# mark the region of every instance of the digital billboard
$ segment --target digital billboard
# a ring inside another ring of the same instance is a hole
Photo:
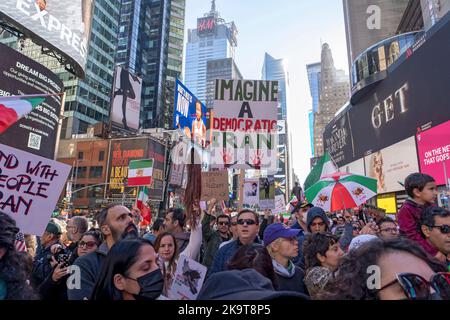
[[[44,102],[27,115],[8,128],[5,132],[0,135],[0,143],[2,143],[21,150],[50,159],[54,159],[56,139],[57,139],[58,125],[61,113],[62,96],[52,96],[46,98]],[[0,44],[0,95],[5,96],[10,96],[30,94],[54,94],[64,92],[64,87],[62,81],[52,72],[47,68],[5,45]]]
[[[0,18],[12,25],[24,33],[26,37],[30,38],[37,44],[55,49],[68,59],[73,67],[78,77],[84,78],[86,61],[88,52],[88,44],[90,35],[93,7],[94,0],[2,0],[0,3]]]
[[[416,138],[421,172],[433,176],[438,185],[447,185],[446,178],[450,178],[450,121],[445,122],[445,123],[422,132],[418,132]]]
[[[216,29],[216,23],[217,25],[216,18],[214,17],[205,17],[201,18],[198,18],[197,21],[197,31],[199,35],[206,34],[214,33]]]
[[[416,154],[416,146],[414,136],[407,139],[382,150],[373,153],[365,157],[366,176],[377,179],[377,190],[379,194],[404,190],[404,188],[401,184],[408,175],[419,171]]]
[[[173,128],[181,130],[188,139],[192,139],[194,143],[205,148],[208,139],[207,134],[207,109],[205,105],[191,93],[189,89],[185,86],[177,79],[176,83],[174,103],[174,119]]]
[[[123,129],[136,131],[139,129],[140,111],[142,84],[142,79],[134,75],[124,68],[119,66],[115,70],[115,83],[113,93],[112,91],[113,96],[111,114],[111,120],[114,125]]]
[[[450,82],[450,73],[443,70],[450,70],[450,46],[441,44],[447,43],[450,36],[450,16],[445,23],[437,25],[435,32],[428,33],[427,41],[411,54],[400,64],[394,64],[389,70],[387,77],[377,85],[368,91],[356,104],[350,106],[338,119],[331,122],[327,127],[323,136],[325,146],[340,167],[363,157],[369,153],[373,153],[413,136],[417,134],[417,129],[427,125],[436,126],[450,120],[450,109],[447,104],[450,99],[450,92],[447,87]],[[346,116],[347,120],[342,124],[338,122]]]

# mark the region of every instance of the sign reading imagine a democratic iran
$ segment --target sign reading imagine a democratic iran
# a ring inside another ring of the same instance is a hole
[[[71,167],[56,161],[45,158],[4,145],[0,144],[0,211],[10,215],[16,222],[22,233],[41,236],[43,233],[50,219],[70,171]]]
[[[242,169],[270,170],[277,171],[277,149],[278,141],[277,110],[279,102],[278,81],[234,80],[216,80],[215,85],[214,115],[213,124],[213,144],[211,152],[211,167]]]

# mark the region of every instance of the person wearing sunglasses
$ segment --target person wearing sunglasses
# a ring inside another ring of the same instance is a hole
[[[210,270],[209,268],[208,276],[214,273],[227,270],[227,264],[233,256],[243,245],[255,243],[261,243],[261,242],[258,236],[259,228],[259,217],[257,213],[251,210],[247,209],[240,211],[237,217],[237,226],[238,238],[225,245],[218,250],[214,258]]]
[[[450,300],[450,279],[445,266],[435,259],[431,258],[418,244],[408,239],[399,238],[391,240],[376,239],[365,243],[355,250],[352,250],[342,258],[333,278],[327,285],[327,290],[319,295],[318,299],[331,300],[428,300],[439,299]]]
[[[421,230],[423,236],[427,241],[431,245],[438,250],[437,258],[446,264],[449,271],[450,271],[450,263],[449,259],[450,253],[450,211],[439,207],[428,207],[422,214],[420,222]]]
[[[308,295],[306,287],[304,283],[304,271],[293,263],[291,259],[298,255],[298,245],[297,236],[300,231],[299,229],[292,229],[281,223],[276,223],[268,226],[264,232],[263,241],[271,257],[277,284],[278,285],[277,290],[297,292]]]
[[[89,231],[85,233],[84,233],[77,245],[77,257],[81,257],[89,253],[95,252],[101,244],[102,242],[102,237],[100,231],[92,230]]]

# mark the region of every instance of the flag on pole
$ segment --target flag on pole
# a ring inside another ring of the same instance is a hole
[[[130,161],[129,167],[128,180],[128,187],[137,186],[146,186],[150,185],[152,180],[153,166],[153,159],[147,159],[145,160],[136,160]]]
[[[19,232],[18,232],[16,236],[15,245],[15,247],[16,251],[21,252],[27,252],[27,249],[25,239],[23,233]]]
[[[338,171],[337,167],[332,160],[331,156],[327,153],[318,161],[318,162],[308,176],[305,181],[304,186],[304,190],[308,189],[317,182],[324,177],[332,174]]]
[[[48,96],[60,95],[58,94],[43,94],[41,95],[31,95],[9,96],[0,96],[0,134],[2,133],[21,118],[25,116],[33,110],[45,100]]]
[[[148,188],[146,187],[141,187],[143,188],[139,188],[139,191],[136,204],[137,208],[141,211],[141,215],[144,221],[146,221],[149,225],[151,222],[151,212],[150,208],[147,203],[148,199]]]
[[[289,213],[290,213],[294,210],[297,205],[299,201],[299,199],[294,195],[292,195],[290,200],[286,207],[286,211]]]

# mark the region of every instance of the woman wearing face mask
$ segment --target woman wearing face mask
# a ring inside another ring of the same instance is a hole
[[[142,239],[134,239],[132,240],[123,240],[115,244],[109,252],[104,263],[97,282],[93,290],[92,300],[101,300],[105,301],[112,300],[155,300],[161,295],[164,284],[164,280],[161,272],[156,262],[157,256],[152,244],[148,240]]]
[[[424,250],[416,244],[406,239],[383,240],[377,239],[366,243],[356,249],[351,251],[342,259],[336,272],[336,277],[331,280],[327,287],[327,291],[320,295],[320,299],[341,300],[450,300],[450,273],[446,272],[446,268],[436,260],[428,257]]]
[[[177,243],[175,237],[170,232],[165,232],[158,236],[155,242],[155,249],[158,255],[158,259],[157,262],[163,274],[164,280],[164,286],[163,295],[167,297],[173,282],[173,277],[177,267],[178,255]]]

